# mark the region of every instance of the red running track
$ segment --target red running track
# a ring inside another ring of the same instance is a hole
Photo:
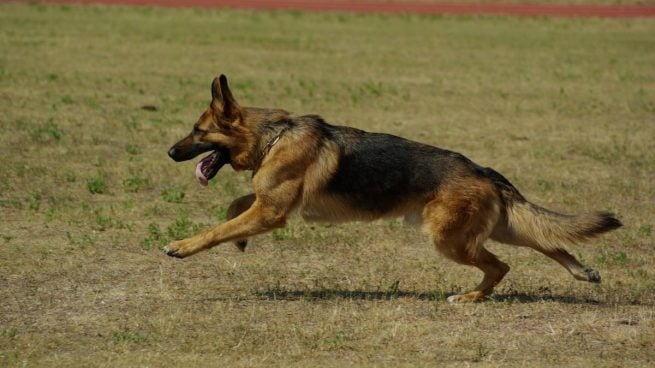
[[[107,4],[140,5],[148,5],[172,7],[201,7],[246,9],[280,10],[333,11],[367,13],[402,13],[425,14],[480,15],[546,16],[551,17],[590,17],[613,18],[646,18],[655,17],[655,5],[574,5],[538,4],[486,4],[464,3],[438,3],[405,1],[401,2],[385,2],[379,1],[359,2],[319,0],[45,0],[45,2],[62,3],[84,3]]]

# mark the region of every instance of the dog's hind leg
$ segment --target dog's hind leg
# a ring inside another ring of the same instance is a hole
[[[238,216],[252,206],[256,198],[254,193],[252,193],[247,195],[240,197],[234,200],[229,206],[227,210],[227,219],[228,221]],[[243,252],[247,245],[248,240],[247,239],[239,239],[233,242],[236,247]]]
[[[601,278],[600,273],[592,268],[586,267],[578,261],[575,257],[562,247],[552,246],[543,246],[531,238],[517,236],[513,232],[508,229],[506,220],[502,220],[498,225],[490,236],[492,239],[502,243],[513,245],[529,247],[541,253],[554,260],[564,267],[575,279],[595,283],[601,283]]]
[[[600,274],[598,271],[588,267],[583,266],[575,257],[565,250],[563,249],[546,250],[538,248],[534,248],[543,254],[558,262],[565,268],[566,268],[573,277],[578,280],[594,283],[601,283],[601,278]]]
[[[472,257],[462,258],[456,261],[461,263],[475,266],[484,272],[483,280],[480,283],[473,291],[455,295],[448,297],[448,302],[468,302],[483,301],[487,296],[491,294],[494,288],[503,278],[510,268],[507,264],[499,260],[499,259],[480,244],[477,254]]]
[[[493,290],[509,270],[509,266],[500,260],[483,246],[483,242],[487,239],[498,220],[500,204],[497,196],[492,188],[482,183],[473,183],[466,187],[452,188],[444,188],[436,197],[424,207],[423,216],[425,225],[432,238],[437,249],[448,258],[458,263],[477,267],[484,273],[484,277],[478,286],[472,291],[448,297],[449,302],[474,302],[484,300]]]

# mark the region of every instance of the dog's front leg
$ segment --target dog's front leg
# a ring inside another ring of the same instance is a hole
[[[235,218],[190,238],[174,242],[167,246],[164,250],[168,256],[183,258],[225,242],[239,240],[285,226],[287,216],[296,205],[300,197],[302,185],[302,179],[282,176],[280,180],[254,180],[255,198],[251,206]]]
[[[275,228],[286,226],[286,211],[259,204],[256,200],[255,203],[247,210],[237,217],[215,227],[189,238],[173,242],[164,249],[167,255],[179,258],[183,258],[213,247],[221,243],[242,239],[269,231]]]

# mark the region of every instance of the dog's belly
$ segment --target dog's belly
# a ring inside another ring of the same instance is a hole
[[[300,213],[304,220],[309,221],[334,222],[342,222],[362,220],[372,220],[377,217],[373,214],[353,208],[342,200],[325,195],[312,198],[310,201],[306,201],[300,209]]]
[[[423,204],[407,201],[387,210],[382,212],[369,209],[365,207],[361,207],[350,201],[345,197],[327,194],[323,194],[304,201],[299,211],[304,220],[316,222],[337,222],[360,221],[370,221],[382,218],[390,218],[404,216],[409,216],[415,221],[413,214],[419,213],[418,217],[420,218],[420,210]]]

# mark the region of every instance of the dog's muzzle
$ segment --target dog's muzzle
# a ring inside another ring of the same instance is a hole
[[[192,143],[192,137],[188,137],[183,139],[179,142],[174,145],[168,150],[168,154],[170,158],[177,162],[189,160],[194,158],[202,153],[216,149],[215,145],[211,143],[199,143],[201,144]]]
[[[183,160],[177,158],[179,157],[178,150],[175,148],[177,147],[171,147],[168,151],[168,156],[172,159],[176,161],[181,161]]]

